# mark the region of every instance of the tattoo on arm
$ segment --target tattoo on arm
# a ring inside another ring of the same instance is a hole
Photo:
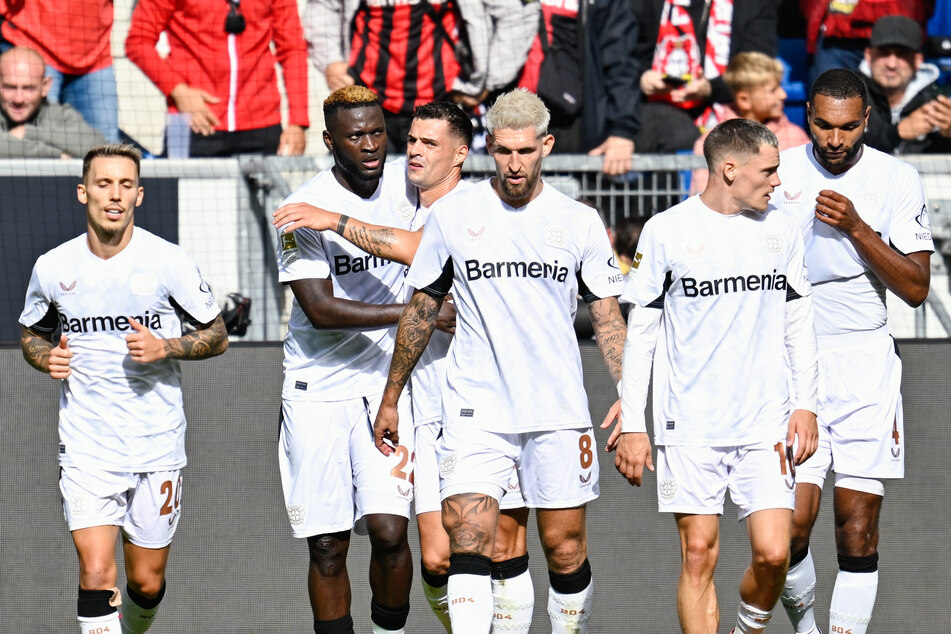
[[[403,312],[399,324],[393,357],[385,390],[396,390],[397,393],[401,392],[431,337],[442,300],[434,298],[423,292],[417,291]]]
[[[49,356],[53,346],[51,342],[45,337],[36,333],[27,327],[23,327],[21,333],[21,350],[24,358],[31,366],[40,371],[49,373]]]
[[[450,550],[454,553],[477,553],[490,555],[494,541],[494,531],[498,518],[498,504],[492,496],[476,493],[467,493],[450,496],[443,503],[443,523],[449,528]]]
[[[393,247],[397,241],[394,229],[387,227],[371,228],[361,223],[353,223],[348,225],[342,235],[360,249],[372,255],[386,259],[390,259]]]
[[[621,373],[623,353],[626,336],[626,326],[622,317],[617,299],[612,297],[592,301],[588,306],[598,345],[612,378],[616,382],[621,381]]]
[[[179,338],[164,341],[167,357],[186,360],[194,360],[203,359],[222,354],[228,347],[227,331],[221,315],[218,315],[215,320],[206,326]]]

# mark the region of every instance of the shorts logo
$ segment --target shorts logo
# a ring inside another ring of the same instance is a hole
[[[92,496],[85,494],[80,494],[73,496],[68,500],[68,504],[71,514],[76,518],[82,518],[91,515],[93,511],[94,503]]]
[[[296,380],[294,388],[298,390],[302,390],[306,391],[308,386],[308,383],[303,381],[297,381]]]
[[[306,516],[305,506],[301,504],[296,504],[287,506],[287,512],[290,524],[293,526],[299,526],[304,523]]]
[[[544,230],[545,243],[550,246],[561,247],[565,246],[568,240],[569,235],[567,230],[563,227],[548,225]]]
[[[582,484],[585,485],[589,485],[591,481],[591,477],[592,473],[590,470],[586,475],[583,475],[579,474],[579,478]]]
[[[462,408],[460,411],[460,416],[463,417],[473,417],[474,413],[474,410],[470,408]]]
[[[671,431],[675,429],[675,421],[667,421],[666,424],[666,430]]]
[[[677,492],[678,486],[676,480],[672,479],[665,479],[660,483],[659,490],[659,494],[662,499],[667,500],[673,499]]]
[[[780,253],[783,248],[783,237],[779,234],[768,233],[763,235],[763,244],[764,248],[767,253]]]
[[[898,458],[901,454],[900,438],[900,434],[897,427],[897,417],[893,424],[893,430],[891,435],[894,441],[894,447],[889,450],[894,458]]]
[[[158,278],[153,274],[147,273],[131,275],[129,281],[133,294],[140,296],[148,296],[154,294],[158,285]]]
[[[401,486],[397,486],[398,493],[404,498],[408,498],[412,489],[412,487],[408,487],[404,490]]]
[[[452,474],[456,468],[457,460],[455,456],[449,455],[450,456],[445,456],[440,460],[439,469],[440,477],[445,478]]]

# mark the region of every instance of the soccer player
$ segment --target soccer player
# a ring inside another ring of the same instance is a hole
[[[513,467],[517,467],[525,504],[536,511],[551,584],[548,607],[553,632],[586,632],[594,592],[585,539],[585,504],[598,496],[598,463],[582,379],[580,355],[572,324],[578,289],[589,304],[597,340],[614,378],[619,381],[624,329],[616,297],[622,280],[598,212],[557,192],[540,179],[542,162],[555,141],[547,131],[549,113],[537,96],[520,89],[500,96],[487,115],[488,145],[496,164],[496,177],[440,199],[433,207],[406,282],[416,289],[401,318],[386,387],[374,430],[377,447],[388,455],[399,438],[398,398],[434,329],[437,312],[451,287],[458,317],[455,338],[449,351],[443,394],[443,431],[437,442],[443,521],[450,538],[449,609],[454,634],[489,631],[492,620],[491,564],[500,500]]]
[[[818,633],[813,609],[816,575],[808,544],[818,511],[823,483],[828,470],[835,470],[834,509],[839,570],[831,600],[829,632],[865,633],[871,618],[878,584],[878,520],[884,493],[884,480],[904,477],[904,431],[900,389],[901,362],[886,323],[885,289],[890,290],[913,308],[925,302],[930,284],[930,256],[933,246],[922,185],[915,169],[906,163],[863,144],[869,113],[867,93],[859,74],[843,69],[832,69],[819,76],[811,88],[806,112],[813,143],[781,153],[782,194],[774,192],[773,203],[796,215],[805,241],[806,262],[813,285],[819,353],[819,405],[820,442],[818,452],[799,470],[790,564],[782,601],[798,633]]]
[[[316,230],[336,230],[339,235],[372,255],[410,265],[419,245],[422,229],[432,204],[445,195],[470,186],[462,177],[461,169],[472,142],[473,131],[469,117],[457,106],[448,102],[434,102],[417,108],[409,131],[406,158],[397,161],[405,172],[410,197],[416,199],[416,215],[412,223],[413,231],[375,225],[303,203],[282,206],[274,214],[274,224],[288,232],[304,227]],[[438,470],[435,455],[435,442],[441,428],[441,390],[445,375],[445,358],[451,339],[450,333],[435,332],[411,379],[414,432],[415,507],[422,551],[422,572],[424,595],[440,622],[450,631],[447,592],[449,557],[449,540],[441,521]],[[534,606],[534,592],[529,572],[526,539],[527,510],[521,497],[515,470],[500,503],[499,525],[492,562],[492,583],[495,621],[509,632],[528,631]]]
[[[648,220],[641,235],[633,269],[621,298],[632,302],[623,364],[621,432],[609,438],[609,448],[617,445],[616,468],[633,484],[640,486],[644,468],[653,469],[644,413],[652,360],[654,368],[654,431],[657,448],[659,511],[674,514],[681,541],[682,565],[676,598],[683,633],[717,632],[719,613],[713,579],[719,548],[719,517],[727,489],[747,525],[753,558],[740,583],[740,600],[735,633],[762,632],[771,617],[787,567],[795,481],[795,468],[816,450],[816,349],[809,284],[804,267],[802,240],[794,220],[768,204],[771,191],[780,184],[778,138],[760,123],[738,118],[717,125],[703,143],[710,177],[705,191]],[[790,358],[795,392],[790,399],[783,352]]]
[[[145,195],[139,180],[140,153],[129,145],[106,145],[91,149],[84,158],[82,182],[77,186],[78,201],[86,206],[87,232],[42,255],[34,266],[22,315],[21,349],[28,364],[62,382],[59,423],[60,486],[66,519],[78,554],[80,569],[77,609],[81,634],[121,631],[125,633],[144,633],[153,621],[166,587],[165,572],[170,546],[181,515],[186,423],[183,410],[179,359],[203,359],[223,353],[229,344],[218,306],[193,260],[184,250],[134,225],[134,212]],[[115,547],[121,529],[127,585],[122,593],[117,587]],[[198,329],[183,336],[180,314],[184,314]]]
[[[280,234],[279,279],[291,287],[294,300],[285,346],[284,379],[279,458],[286,505],[294,536],[307,539],[310,560],[308,583],[316,633],[353,632],[346,558],[355,519],[368,530],[371,544],[370,584],[372,589],[371,614],[374,632],[402,631],[408,614],[412,564],[406,533],[413,494],[412,434],[386,458],[373,447],[372,427],[393,345],[394,327],[403,308],[405,266],[367,254],[335,234],[302,229]],[[334,167],[316,175],[289,197],[284,204],[303,202],[380,225],[410,230],[416,206],[408,200],[402,168],[392,164],[385,166],[386,136],[379,98],[365,87],[347,86],[334,92],[324,101],[324,141],[334,158]],[[448,327],[452,315],[446,314],[442,327]]]

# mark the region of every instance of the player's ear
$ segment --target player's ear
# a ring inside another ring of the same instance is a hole
[[[725,181],[729,184],[731,184],[735,181],[737,166],[736,161],[732,158],[728,156],[721,165],[721,172]]]
[[[333,140],[331,135],[328,130],[324,130],[322,134],[325,146],[329,151],[333,152]]]
[[[457,148],[453,163],[453,167],[461,167],[465,161],[468,156],[469,152],[469,147],[465,145],[461,145]]]
[[[77,198],[80,203],[86,205],[88,200],[86,189],[84,184],[81,183],[77,185]]]
[[[550,134],[546,134],[542,140],[543,148],[543,152],[542,156],[548,156],[552,150],[554,146],[555,140],[554,136]]]

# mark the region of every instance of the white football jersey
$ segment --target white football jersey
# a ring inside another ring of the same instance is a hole
[[[411,376],[411,396],[415,426],[442,420],[442,391],[445,381],[446,357],[453,337],[451,334],[435,330]],[[413,222],[413,231],[422,228],[429,216],[430,210],[420,204],[416,217]],[[470,186],[469,182],[460,180],[450,193],[462,191]],[[407,286],[408,296],[412,295],[413,288]]]
[[[644,227],[622,298],[636,305],[663,308],[661,327],[654,355],[654,438],[657,445],[731,446],[772,440],[784,434],[790,408],[785,365],[785,301],[811,293],[804,269],[802,239],[793,218],[772,207],[765,212],[748,211],[732,215],[719,214],[703,204],[699,196],[695,196],[650,219]]]
[[[155,336],[167,339],[181,336],[182,324],[177,308],[201,324],[213,321],[220,311],[194,260],[180,247],[139,228],[134,228],[131,240],[123,250],[109,259],[102,259],[90,252],[85,233],[55,248],[36,260],[19,323],[25,326],[52,333],[57,327],[51,318],[55,316],[73,354],[70,362],[71,376],[62,382],[59,419],[60,463],[115,471],[146,472],[179,469],[186,464],[184,437],[186,425],[182,403],[181,374],[178,361],[170,359],[138,364],[130,358],[125,337],[133,332],[129,316],[150,329]]]
[[[572,323],[578,292],[592,299],[618,295],[622,278],[598,212],[545,185],[537,198],[517,210],[502,203],[487,180],[441,199],[434,204],[407,280],[410,285],[442,296],[452,288],[457,312],[456,332],[447,360],[443,405],[444,425],[465,425],[503,434],[590,426],[579,351]]]
[[[903,254],[934,250],[922,185],[917,171],[910,165],[894,157],[866,146],[857,164],[840,175],[829,174],[815,159],[812,143],[783,151],[780,155],[779,176],[783,184],[773,192],[772,203],[795,216],[800,226],[805,244],[807,266],[813,286],[816,330],[819,336],[878,329],[886,324],[885,287],[869,268],[847,237],[837,229],[815,219],[816,198],[822,189],[834,190],[850,199],[859,215],[886,242]]]
[[[342,400],[383,392],[395,335],[395,326],[373,329],[315,329],[294,297],[285,345],[283,399]],[[303,279],[331,279],[335,297],[373,304],[395,304],[405,302],[405,266],[369,255],[332,231],[318,232],[306,228],[281,234],[278,254],[279,282],[286,283]],[[282,203],[301,202],[342,213],[365,222],[409,230],[416,211],[415,201],[411,203],[405,181],[405,166],[398,162],[386,164],[379,186],[370,198],[364,199],[342,187],[330,170],[319,172]]]

